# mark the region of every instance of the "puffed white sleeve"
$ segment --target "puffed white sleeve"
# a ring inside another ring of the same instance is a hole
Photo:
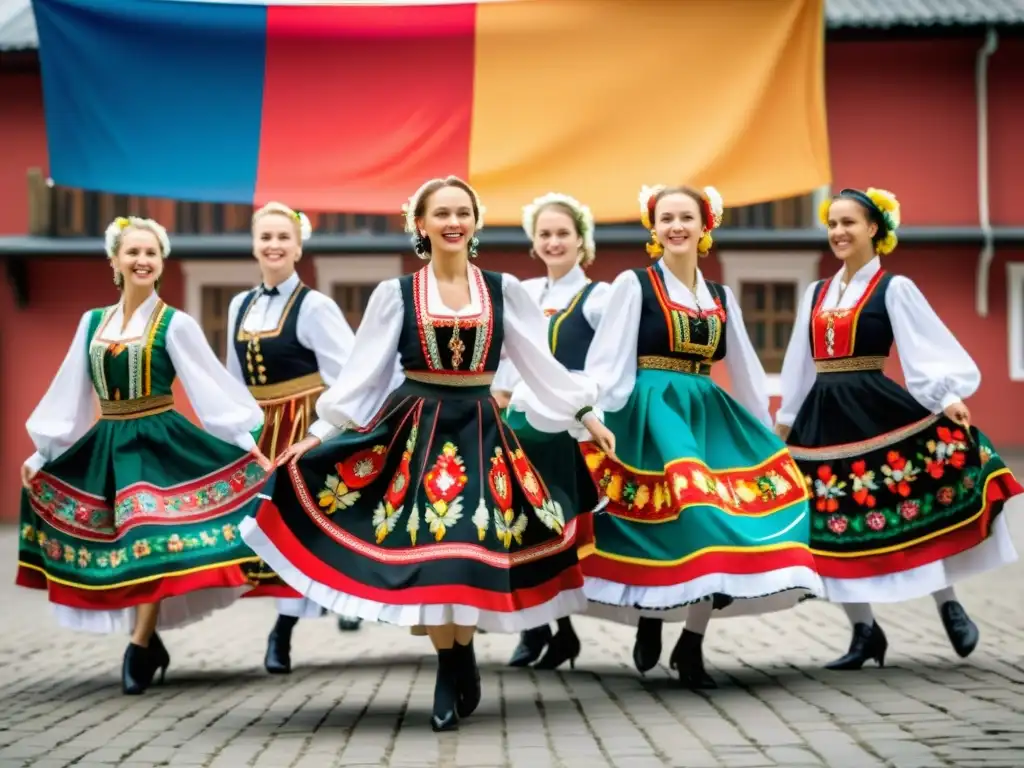
[[[939,413],[951,404],[967,399],[977,391],[981,381],[980,371],[970,356],[934,311],[921,292],[911,280],[902,276],[893,276],[885,294],[886,306],[890,319],[907,389],[920,404],[934,413]]]
[[[232,376],[241,381],[245,382],[245,375],[235,346],[234,339],[236,331],[236,320],[247,292],[243,292],[233,297],[229,304],[227,320],[225,363],[227,369]]]
[[[353,347],[342,376],[320,396],[317,405],[318,420],[311,425],[309,434],[325,441],[354,426],[365,426],[380,409],[388,396],[402,380],[399,366],[396,362],[403,319],[403,301],[398,280],[392,279],[381,283],[374,289],[354,339]]]
[[[585,318],[592,329],[597,330],[607,307],[611,294],[611,284],[601,282],[596,284],[588,295],[582,309]]]
[[[549,348],[547,337],[547,318],[515,277],[504,273],[503,278],[504,312],[504,345],[506,353],[522,379],[516,390],[527,388],[530,396],[519,398],[515,392],[509,405],[523,411],[533,426],[541,431],[553,433],[572,431],[580,425],[577,416],[583,408],[595,406],[598,395],[598,384],[581,373],[571,373],[555,359]]]
[[[730,377],[732,396],[764,425],[771,430],[772,422],[770,414],[767,376],[747,333],[740,306],[729,286],[723,286],[727,304],[726,343],[726,355],[724,361]]]
[[[46,463],[59,457],[82,437],[94,423],[96,418],[96,400],[90,374],[87,347],[87,340],[91,311],[84,314],[80,320],[70,347],[57,373],[43,397],[28,419],[26,425],[27,431],[37,451],[25,462],[33,471],[37,471]]]
[[[809,335],[813,300],[816,283],[812,283],[807,289],[798,307],[794,325],[784,359],[780,377],[781,403],[776,415],[776,424],[791,427],[815,381],[816,375]]]
[[[183,312],[175,312],[170,322],[167,333],[167,349],[173,365],[192,406],[204,429],[215,437],[249,451],[256,447],[255,439],[263,425],[263,412],[242,381],[231,374],[215,355],[197,321]]]
[[[297,323],[297,335],[299,343],[313,351],[316,357],[319,370],[326,385],[331,387],[340,376],[352,353],[355,339],[355,335],[337,304],[327,296],[318,292],[311,292],[303,303]]]
[[[619,275],[610,287],[601,321],[597,328],[586,358],[585,374],[600,385],[600,394],[597,405],[599,410],[606,413],[622,410],[633,391],[637,369],[637,346],[642,305],[642,289],[634,271],[626,271]]]

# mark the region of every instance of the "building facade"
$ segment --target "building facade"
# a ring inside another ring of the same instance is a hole
[[[969,404],[975,422],[1007,450],[1024,448],[1024,226],[1024,150],[1024,87],[1016,75],[1024,70],[1024,20],[992,1],[989,19],[939,12],[951,4],[934,0],[932,16],[895,18],[882,2],[841,0],[829,3],[826,85],[834,186],[879,186],[894,191],[903,203],[901,248],[885,260],[888,268],[913,279],[981,367],[984,383]],[[117,300],[99,235],[113,216],[129,212],[150,214],[179,233],[163,279],[163,298],[198,318],[217,353],[223,354],[227,303],[231,295],[259,280],[245,236],[250,210],[242,206],[217,206],[134,199],[48,187],[46,183],[46,140],[38,64],[32,50],[0,51],[0,191],[0,259],[7,281],[0,289],[0,453],[0,520],[17,518],[18,466],[33,450],[23,424],[62,361],[82,311]],[[809,283],[839,269],[815,220],[815,195],[730,211],[715,253],[702,265],[708,277],[729,283],[740,300],[749,332],[775,387],[798,300]],[[332,214],[321,216],[299,270],[306,282],[334,297],[355,327],[374,285],[420,266],[398,229],[398,218]],[[610,280],[623,270],[646,263],[645,234],[636,221],[600,228],[593,279]],[[488,229],[479,265],[529,278],[542,272],[529,257],[522,233]],[[889,373],[899,380],[902,374],[894,358]],[[585,190],[561,190],[585,199]]]

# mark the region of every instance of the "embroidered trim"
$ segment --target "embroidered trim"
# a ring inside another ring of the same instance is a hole
[[[255,296],[248,304],[245,312],[239,320],[236,333],[237,341],[243,342],[261,338],[271,338],[279,336],[283,330],[286,321],[305,285],[302,281],[299,281],[289,298],[282,312],[276,327],[266,331],[243,331],[244,323],[260,296]],[[259,291],[258,287],[252,290]]]
[[[711,376],[713,360],[695,361],[656,355],[646,355],[637,357],[637,370],[660,370],[706,376]]]
[[[819,360],[814,360],[817,373],[849,372],[862,371],[880,371],[884,370],[887,358],[883,356],[858,356]]]
[[[879,270],[870,280],[863,294],[852,308],[823,310],[822,308],[834,278],[830,278],[825,282],[812,313],[811,325],[812,343],[812,354],[815,359],[826,359],[832,357],[848,357],[854,354],[857,327],[860,314],[877,287],[886,270]],[[836,354],[836,345],[837,323],[839,332],[847,331],[848,335],[846,339],[839,339],[840,346],[839,355]],[[823,325],[822,338],[818,339],[819,325]],[[847,320],[852,314],[852,320]]]
[[[174,407],[174,395],[150,395],[124,400],[100,400],[101,419],[108,420],[135,419],[168,411]]]
[[[453,370],[445,367],[436,338],[435,327],[473,328],[475,338],[468,373],[482,373],[493,335],[493,304],[481,270],[469,264],[470,279],[476,284],[481,310],[474,315],[435,315],[428,312],[429,280],[429,267],[422,268],[413,275],[413,290],[414,308],[423,353],[429,368],[435,371]]]
[[[277,404],[280,402],[317,394],[326,389],[320,372],[309,374],[293,379],[273,384],[248,386],[248,390],[261,406],[265,407]]]
[[[580,289],[570,302],[566,308],[554,311],[549,317],[554,318],[550,320],[549,329],[549,345],[553,355],[557,348],[559,330],[562,322],[572,315],[580,303],[591,284],[589,279],[582,289]]]
[[[490,386],[494,378],[494,373],[470,374],[454,371],[445,372],[435,371],[413,371],[407,370],[403,372],[407,379],[420,383],[445,386],[464,387]]]
[[[794,459],[801,460],[823,460],[849,458],[861,455],[901,441],[930,427],[940,419],[942,415],[929,415],[923,419],[887,433],[861,441],[833,446],[827,446],[812,448],[790,445],[789,450]]]
[[[668,330],[671,351],[695,355],[708,360],[713,357],[721,341],[726,320],[725,313],[719,300],[715,297],[715,308],[706,310],[698,311],[672,301],[655,266],[646,268],[655,294],[665,316]],[[699,318],[708,322],[708,344],[699,344],[691,341],[690,318]]]

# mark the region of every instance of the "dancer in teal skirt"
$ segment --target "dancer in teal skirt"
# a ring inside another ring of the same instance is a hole
[[[801,473],[781,440],[772,433],[765,373],[746,334],[740,308],[729,288],[705,279],[696,263],[712,246],[711,232],[721,222],[721,199],[713,188],[658,187],[641,190],[641,220],[653,237],[647,248],[655,264],[621,274],[613,284],[604,317],[591,346],[585,366],[586,377],[602,384],[599,405],[616,440],[616,458],[589,442],[582,444],[590,472],[608,498],[607,513],[594,516],[594,546],[582,563],[591,613],[638,626],[633,660],[642,673],[654,667],[660,659],[663,621],[686,621],[686,626],[669,659],[685,684],[697,688],[716,687],[703,664],[702,639],[714,607],[724,615],[761,613],[790,607],[803,598],[823,594],[808,545],[810,530],[808,495]],[[723,361],[731,382],[731,396],[709,376],[714,366]]]

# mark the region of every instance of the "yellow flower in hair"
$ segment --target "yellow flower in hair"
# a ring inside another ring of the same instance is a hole
[[[892,253],[895,249],[898,243],[898,239],[896,233],[893,231],[889,231],[886,236],[877,242],[875,246],[875,250],[878,255],[884,256]]]
[[[865,191],[865,195],[885,214],[887,214],[893,228],[898,228],[900,225],[900,205],[894,194],[886,190],[874,188],[869,188]]]
[[[828,226],[829,212],[833,201],[830,199],[825,199],[820,204],[818,210],[818,218],[823,225]]]
[[[130,219],[125,217],[116,217],[115,222],[119,228],[119,229],[124,230],[130,226]]]
[[[697,247],[698,254],[705,255],[710,251],[713,243],[713,239],[710,231],[704,231],[699,239]]]
[[[663,251],[663,247],[657,237],[653,229],[651,231],[651,241],[646,244],[646,250],[649,256],[653,259],[655,259],[662,255]]]

